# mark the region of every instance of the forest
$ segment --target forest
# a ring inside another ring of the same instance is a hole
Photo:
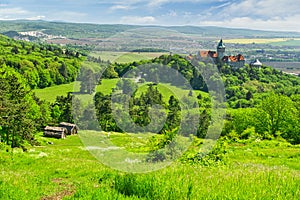
[[[99,59],[88,57],[88,61],[98,65],[100,70],[105,68],[104,73],[88,67],[79,67],[87,57],[74,49],[64,49],[58,46],[15,41],[6,37],[1,36],[1,111],[1,140],[13,147],[20,146],[25,142],[34,143],[34,136],[37,131],[41,131],[44,125],[57,123],[61,121],[74,122],[72,114],[72,93],[65,97],[57,97],[56,102],[50,104],[43,100],[39,99],[33,94],[32,89],[41,88],[72,82],[76,80],[81,81],[80,93],[94,93],[96,84],[101,84],[101,79],[108,79],[121,77],[130,70],[134,70],[137,66],[156,65],[158,68],[144,67],[148,76],[142,76],[140,82],[149,83],[145,92],[130,99],[130,115],[135,123],[142,127],[150,123],[149,108],[154,104],[158,104],[167,110],[168,115],[163,129],[159,131],[161,133],[172,130],[178,126],[180,119],[188,118],[180,115],[179,99],[172,96],[167,100],[162,99],[163,95],[157,89],[156,83],[170,83],[183,89],[185,84],[179,85],[163,73],[159,73],[159,66],[166,66],[179,72],[189,83],[193,89],[209,93],[206,81],[217,81],[218,77],[224,83],[227,112],[222,136],[243,138],[256,137],[266,139],[281,136],[293,144],[300,144],[299,129],[300,78],[286,74],[267,66],[256,68],[248,66],[235,69],[226,65],[218,65],[218,74],[211,74],[209,80],[204,79],[200,72],[214,67],[211,63],[199,62],[195,60],[190,61],[178,55],[163,55],[157,58],[129,63],[112,63]],[[94,96],[97,120],[103,130],[122,132],[113,119],[111,108],[111,95],[103,95],[100,91]],[[201,94],[194,98],[198,101],[193,103],[190,108],[199,108],[200,112],[188,113],[190,119],[197,117],[201,118],[197,131],[197,136],[205,138],[211,115],[209,103],[210,99],[202,98]],[[132,81],[125,79],[115,87],[124,93],[133,93],[136,89]],[[76,109],[79,114],[85,110],[80,111],[81,105]],[[190,101],[188,95],[185,100]],[[194,62],[198,62],[196,68]],[[88,127],[84,123],[82,127]]]
[[[58,85],[71,82],[75,80],[79,71],[80,63],[86,58],[78,52],[72,49],[64,49],[56,45],[39,44],[13,40],[4,36],[0,36],[0,77],[1,85],[0,91],[1,105],[0,109],[1,141],[12,147],[19,147],[28,142],[35,145],[34,135],[50,122],[54,118],[50,116],[56,116],[55,111],[56,107],[51,108],[46,102],[39,99],[34,95],[32,89],[49,87],[54,85]]]

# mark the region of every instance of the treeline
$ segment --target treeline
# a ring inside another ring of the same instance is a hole
[[[145,92],[143,92],[139,95],[136,94],[134,85],[131,80],[125,79],[119,84],[114,92],[115,96],[109,95],[103,95],[101,92],[97,92],[94,98],[95,102],[96,117],[102,130],[107,131],[124,132],[122,131],[135,132],[152,132],[162,134],[169,132],[176,129],[179,129],[179,134],[187,136],[194,134],[201,138],[205,137],[211,118],[210,100],[198,95],[197,97],[187,96],[180,100],[172,94],[166,103],[163,99],[163,95],[158,89],[156,84],[149,83]],[[187,104],[191,104],[187,109]],[[127,94],[133,94],[132,97]],[[128,102],[128,111],[126,108]]]
[[[62,121],[69,122],[73,122],[73,108],[76,103],[72,102],[72,95],[68,93],[67,97],[59,96],[54,103],[50,104],[37,98],[34,94],[24,78],[12,68],[3,65],[0,69],[0,144],[4,143],[12,147],[21,147],[25,150],[26,144],[37,145],[39,144],[35,137],[38,132],[42,131],[45,126],[50,125],[56,125]]]
[[[141,48],[139,49],[135,49],[131,51],[133,52],[168,52],[168,51],[164,49],[150,48]]]
[[[13,68],[17,72],[21,74],[32,89],[50,87],[48,86],[56,85],[73,82],[77,76],[81,63],[85,57],[80,54],[80,52],[70,49],[65,49],[59,46],[54,45],[31,43],[23,41],[16,41],[0,35],[0,66],[7,66]]]

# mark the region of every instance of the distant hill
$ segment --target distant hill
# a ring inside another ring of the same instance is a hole
[[[141,26],[133,25],[111,24],[98,24],[76,23],[57,22],[39,21],[17,20],[13,21],[0,21],[0,33],[11,31],[23,32],[28,31],[40,31],[46,34],[53,35],[59,35],[67,37],[76,39],[89,37],[100,38],[104,38],[112,36],[112,35],[126,31],[130,29],[153,27],[158,28],[163,28],[172,30],[180,32],[180,33],[197,35],[204,37],[221,37],[225,38],[248,37],[260,37],[264,38],[271,37],[300,37],[300,33],[296,32],[292,32],[266,31],[245,29],[227,28],[207,26]]]

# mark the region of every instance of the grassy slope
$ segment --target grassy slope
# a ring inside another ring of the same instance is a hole
[[[99,56],[102,60],[106,61],[108,60],[112,62],[124,63],[128,63],[136,61],[154,59],[152,58],[158,57],[163,54],[165,54],[165,51],[164,53],[156,52],[143,52],[139,53],[133,52],[116,52],[106,51],[103,51],[99,52],[95,52],[91,53],[91,56],[98,58]]]
[[[36,95],[36,96],[43,100],[45,100],[52,103],[55,101],[57,95],[58,96],[65,96],[69,93],[67,92],[79,92],[80,90],[80,82],[73,82],[73,83],[55,86],[50,87],[42,89],[35,89],[34,91]],[[108,94],[111,93],[112,88],[115,87],[116,83],[117,83],[117,79],[103,79],[101,85],[97,86],[96,90],[99,91],[100,91],[104,94]],[[87,96],[91,96],[89,95],[84,95]]]
[[[281,142],[271,141],[248,144],[234,144],[229,147],[228,165],[219,167],[203,167],[196,165],[192,166],[176,163],[162,170],[145,174],[128,174],[116,171],[102,165],[84,149],[78,136],[71,136],[64,140],[48,139],[42,138],[44,146],[29,148],[27,153],[21,153],[21,150],[14,150],[14,154],[0,152],[0,199],[52,199],[64,197],[68,199],[175,199],[299,199],[300,195],[300,165],[299,161],[300,151],[300,146],[291,146]],[[46,145],[46,141],[52,141],[54,145]]]
[[[50,87],[43,89],[37,89],[33,91],[36,93],[36,96],[51,103],[55,101],[57,95],[58,96],[66,96],[68,92],[79,92],[80,86],[80,82],[75,82],[73,83],[56,86]],[[181,98],[188,95],[189,91],[187,90],[183,90],[177,87],[167,84],[161,85],[163,84],[159,84],[158,87],[159,91],[163,94],[164,101],[167,103],[171,95],[177,96]],[[110,94],[118,81],[118,79],[102,79],[102,84],[97,86],[96,91],[101,92],[106,95],[106,94]],[[137,95],[139,95],[143,92],[146,92],[147,86],[143,86],[138,89]],[[200,91],[194,90],[194,95],[196,96],[201,93],[203,97],[208,97],[208,94]],[[85,98],[85,96],[91,96],[89,95],[76,95],[76,96]]]
[[[189,93],[189,90],[182,89],[176,86],[175,86],[168,84],[158,84],[158,86],[157,86],[159,91],[163,96],[163,98],[164,102],[168,102],[170,97],[172,95],[178,98],[178,99],[182,99],[183,97],[187,97]],[[209,97],[208,93],[203,92],[199,90],[193,90],[193,96],[196,97],[200,94],[203,96],[201,97],[205,97],[209,98]],[[147,85],[142,85],[138,90],[136,94],[136,96],[140,96],[142,93],[146,93],[146,91],[148,87]]]

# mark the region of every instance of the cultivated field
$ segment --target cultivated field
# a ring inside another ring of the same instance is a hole
[[[224,43],[247,44],[253,44],[251,43],[260,44],[265,44],[270,43],[278,44],[287,44],[285,43],[288,42],[290,43],[287,43],[288,44],[296,42],[299,43],[300,39],[300,38],[238,38],[236,39],[223,39]]]

